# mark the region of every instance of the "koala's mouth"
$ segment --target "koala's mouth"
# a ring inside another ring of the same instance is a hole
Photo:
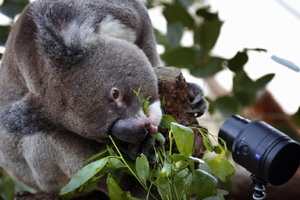
[[[146,130],[144,126],[144,125],[140,123],[138,123],[138,120],[134,119],[117,119],[112,125],[109,130],[109,135],[111,135],[119,140],[132,144],[136,144],[135,145],[139,144],[145,139],[148,134],[147,128]]]

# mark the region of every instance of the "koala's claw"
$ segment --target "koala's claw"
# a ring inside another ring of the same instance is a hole
[[[204,97],[204,93],[202,88],[196,84],[192,83],[187,83],[190,96],[190,102],[191,100],[190,107],[193,109],[189,111],[186,111],[191,114],[195,114],[195,117],[199,117],[202,116],[207,109],[208,107],[208,103]]]

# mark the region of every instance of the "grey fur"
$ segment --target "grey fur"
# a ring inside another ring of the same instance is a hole
[[[139,153],[151,154],[151,145],[154,141],[148,138],[146,133],[153,131],[160,121],[161,115],[156,77],[152,69],[161,65],[156,49],[155,39],[147,11],[141,1],[137,0],[38,0],[25,9],[13,27],[6,45],[6,49],[0,69],[0,164],[12,177],[37,190],[52,193],[57,193],[81,167],[82,163],[94,154],[98,152],[104,142],[109,140],[108,135],[113,135],[125,153],[134,159]],[[140,96],[142,101],[151,95],[150,105],[152,112],[149,119],[141,112],[141,106],[131,89],[137,90],[142,87]],[[107,193],[104,180],[103,185],[99,185],[100,189]]]

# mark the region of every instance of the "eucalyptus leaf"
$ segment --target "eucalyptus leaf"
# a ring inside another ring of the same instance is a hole
[[[89,180],[102,170],[107,163],[108,162],[108,158],[107,157],[102,159],[91,163],[87,165],[80,170],[76,173],[68,184],[60,191],[60,195],[65,195],[74,191]]]
[[[225,96],[218,98],[214,103],[214,104],[222,114],[225,117],[229,117],[238,112],[240,104],[238,100],[235,96]]]
[[[14,18],[15,16],[16,15],[22,12],[25,7],[25,6],[29,4],[29,0],[4,0],[3,4],[0,7],[0,12],[5,15],[9,17],[10,18]]]
[[[150,95],[146,100],[142,102],[142,107],[143,111],[146,116],[148,115],[148,110],[149,100],[151,97]]]
[[[203,136],[203,143],[207,150],[211,152],[213,152],[214,148],[213,144],[211,142],[208,137]]]
[[[219,189],[217,189],[217,194],[216,195],[212,197],[208,197],[203,200],[225,200],[224,196],[227,195],[228,195],[228,191],[223,190]]]
[[[203,160],[207,163],[212,171],[221,181],[226,182],[235,174],[235,169],[232,165],[231,163],[226,160],[222,158],[219,163],[215,158],[204,158]]]
[[[150,134],[154,139],[163,145],[165,143],[165,139],[163,135],[159,132],[155,132],[157,133]]]
[[[164,129],[169,129],[171,128],[171,124],[172,122],[176,123],[175,119],[170,115],[164,114],[162,117],[159,127],[159,128]]]
[[[296,113],[292,115],[292,118],[295,123],[296,121],[296,124],[300,126],[300,107],[299,107]]]
[[[107,185],[109,193],[109,196],[111,200],[125,200],[127,199],[125,194],[123,190],[122,190],[118,184],[114,179],[112,176],[108,176],[107,181]]]
[[[171,199],[167,196],[169,195],[171,190],[171,186],[167,178],[162,177],[157,180],[157,186],[159,194],[162,200],[169,200]]]
[[[231,71],[236,72],[240,71],[248,61],[248,56],[246,52],[237,52],[235,56],[231,59],[228,62],[228,67]]]
[[[191,155],[193,147],[194,141],[194,134],[193,130],[189,128],[179,124],[172,122],[171,125],[171,129],[175,139],[177,147],[181,154],[182,154],[187,157]]]
[[[220,57],[215,57],[211,56],[213,57],[200,58],[200,60],[199,60],[191,65],[191,64],[187,66],[191,71],[192,75],[203,78],[212,76],[218,72],[224,69],[223,66],[225,59]],[[194,67],[191,67],[192,66]]]
[[[166,51],[161,57],[163,59],[167,66],[173,66],[183,68],[181,67],[189,68],[193,68],[196,62],[196,50],[192,47],[180,47],[178,48]]]
[[[11,26],[0,26],[0,45],[3,46],[5,45],[7,39],[11,29]]]
[[[202,170],[198,169],[194,171],[192,179],[192,183],[190,185],[188,189],[188,193],[192,195],[192,194],[196,194],[196,200],[198,200],[203,199],[207,197],[214,196],[216,193],[215,182],[217,181],[212,175]]]
[[[136,159],[136,168],[137,174],[139,178],[145,186],[147,183],[147,182],[149,174],[149,163],[145,155],[144,154],[140,154],[142,155]]]
[[[216,14],[212,14],[212,16],[205,18],[204,19],[202,23],[196,31],[195,37],[199,37],[200,38],[195,38],[195,41],[200,43],[201,48],[203,48],[206,52],[210,52],[211,50],[215,45],[219,36],[221,28],[223,23],[219,18],[217,12]]]
[[[165,17],[169,25],[170,24],[180,22],[186,27],[190,29],[193,29],[194,25],[195,22],[193,17],[190,15],[185,7],[181,5],[176,3],[174,4],[169,4],[165,3],[164,6],[163,14]]]
[[[168,47],[168,51],[170,49],[174,49],[178,47],[180,47],[180,42],[183,35],[184,28],[181,22],[175,22],[173,23],[167,25],[167,26],[166,43],[167,41],[166,46]]]

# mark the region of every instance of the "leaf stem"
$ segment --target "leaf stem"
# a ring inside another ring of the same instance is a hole
[[[132,174],[138,181],[143,187],[146,191],[148,191],[153,198],[157,200],[157,199],[149,190],[147,186],[148,185],[144,185],[137,176],[131,168],[127,163],[123,157],[117,146],[111,136],[109,134],[109,137],[117,151],[120,157],[120,158]]]

